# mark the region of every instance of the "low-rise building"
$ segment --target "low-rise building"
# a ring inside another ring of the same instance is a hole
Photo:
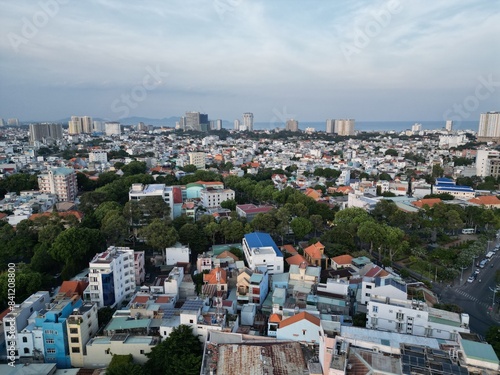
[[[457,340],[457,334],[460,332],[469,332],[469,315],[464,313],[460,314],[430,307],[425,302],[414,300],[404,300],[385,297],[374,296],[372,295],[367,303],[367,317],[366,328],[403,333],[419,336],[433,337],[448,340]]]
[[[242,240],[244,254],[250,269],[255,270],[260,267],[265,267],[269,274],[284,273],[284,262],[283,255],[270,235],[267,233],[253,232],[255,233],[246,234]]]

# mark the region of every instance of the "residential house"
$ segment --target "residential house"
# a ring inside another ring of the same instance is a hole
[[[324,255],[325,246],[319,241],[309,246],[304,249],[304,256],[308,263],[311,265],[327,268],[328,266],[328,258]]]

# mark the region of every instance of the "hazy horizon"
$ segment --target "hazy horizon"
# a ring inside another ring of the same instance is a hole
[[[253,112],[256,122],[283,122],[290,117],[303,121],[318,122],[328,118],[353,118],[359,121],[460,121],[478,121],[480,113],[499,110],[500,74],[500,54],[494,35],[500,35],[500,3],[482,0],[436,2],[374,1],[312,1],[184,0],[137,2],[130,1],[94,0],[79,3],[65,0],[15,1],[1,0],[0,29],[3,36],[0,42],[0,118],[18,117],[21,121],[54,121],[74,115],[85,115],[113,120],[130,117],[166,118],[180,116],[189,111],[208,113],[211,119],[240,120],[243,112]]]

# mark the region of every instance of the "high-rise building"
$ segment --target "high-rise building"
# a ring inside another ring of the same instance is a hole
[[[289,131],[296,132],[300,129],[298,128],[299,124],[298,121],[293,119],[288,119],[286,123],[286,130]]]
[[[329,134],[330,134],[334,133],[334,129],[335,121],[332,119],[327,119],[326,122],[326,133]]]
[[[500,112],[490,112],[486,113],[483,113],[480,115],[479,128],[477,136],[479,141],[486,141],[496,139],[500,139]]]
[[[418,123],[414,123],[416,124],[412,125],[412,129],[411,129],[413,133],[417,133],[421,131],[422,129],[422,124]]]
[[[208,116],[207,114],[203,114],[199,112],[186,112],[184,129],[186,130],[203,131],[207,131],[209,127],[209,123]]]
[[[103,121],[93,121],[93,132],[98,133],[104,133],[105,131],[105,126]]]
[[[243,113],[243,125],[246,126],[246,130],[251,131],[253,131],[253,113]]]
[[[5,126],[5,124],[6,124],[4,119],[2,118],[0,118],[0,126]]]
[[[445,128],[448,132],[452,132],[453,125],[453,121],[451,120],[447,120],[446,123]]]
[[[343,136],[347,136],[354,135],[354,128],[355,120],[353,119],[337,119],[336,121],[335,119],[334,132],[338,135]]]
[[[234,130],[239,131],[240,129],[240,121],[239,119],[235,119],[234,122]]]
[[[68,123],[69,128],[68,131],[69,135],[74,135],[82,133],[83,130],[82,121],[81,117],[77,116],[72,116],[70,121]]]
[[[89,297],[91,302],[96,304],[99,308],[107,306],[114,307],[125,299],[130,297],[134,294],[136,285],[135,279],[134,260],[134,250],[127,247],[120,247],[110,246],[105,252],[96,254],[89,264],[89,285],[84,294]]]
[[[83,116],[82,118],[81,116],[82,128],[82,132],[86,134],[88,134],[92,133],[92,128],[93,122],[92,117],[88,116]]]
[[[36,142],[52,142],[58,139],[63,139],[63,133],[61,124],[51,124],[46,123],[42,124],[29,124],[29,139],[32,146]]]
[[[477,150],[476,157],[476,176],[484,177],[491,176],[496,178],[500,177],[500,152],[496,150]]]
[[[7,125],[12,126],[19,126],[19,120],[16,118],[9,118],[7,121]]]
[[[121,126],[119,122],[105,122],[105,131],[106,135],[110,136],[115,135],[120,135],[121,133]]]
[[[59,202],[75,201],[78,191],[77,186],[76,171],[72,168],[68,168],[63,167],[59,168],[54,168],[42,173],[38,177],[39,190],[43,193],[57,194],[56,195]]]
[[[108,162],[107,156],[107,152],[103,150],[95,150],[90,152],[89,153],[89,162],[93,162],[106,163]]]
[[[213,130],[221,130],[222,128],[222,120],[220,119],[216,119],[218,120],[211,120],[210,123],[210,129]]]

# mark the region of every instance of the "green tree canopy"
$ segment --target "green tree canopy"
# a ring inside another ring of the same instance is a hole
[[[146,243],[150,246],[157,250],[164,251],[165,248],[173,246],[177,242],[179,238],[177,231],[171,226],[166,222],[160,219],[155,219],[148,225],[140,229],[139,234],[146,238]]]
[[[162,342],[152,349],[151,353],[146,354],[150,358],[144,367],[147,374],[159,374],[169,375],[173,374],[180,375],[199,375],[201,368],[202,355],[203,349],[202,344],[198,338],[193,335],[192,327],[185,325],[181,325],[173,329],[172,333]]]

